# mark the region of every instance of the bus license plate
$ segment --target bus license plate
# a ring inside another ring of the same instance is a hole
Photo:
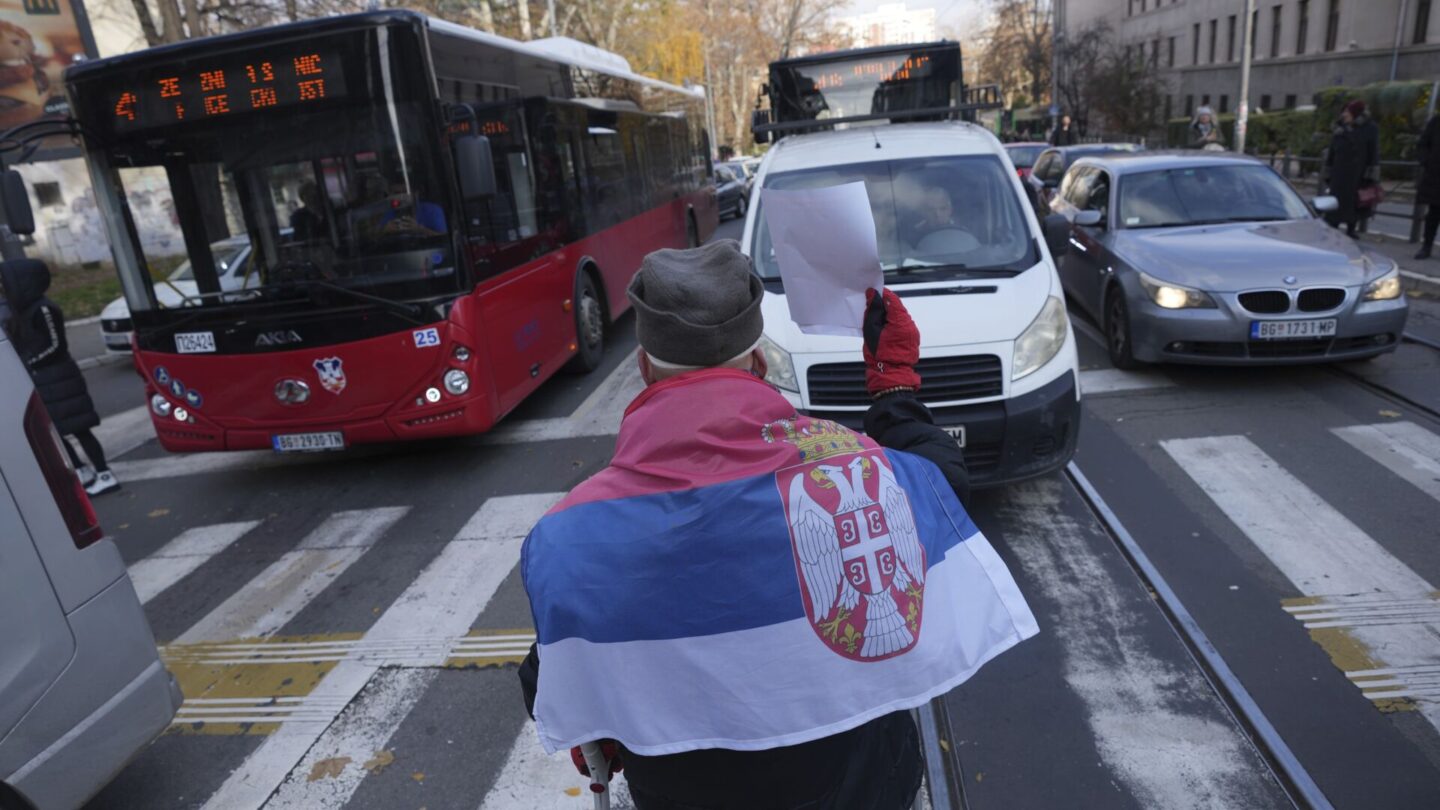
[[[311,452],[335,450],[343,450],[345,446],[343,436],[340,431],[287,434],[276,434],[272,436],[272,442],[275,452]]]
[[[1252,321],[1249,338],[1257,340],[1288,340],[1326,338],[1336,335],[1337,319],[1319,319],[1316,320]]]
[[[213,353],[217,350],[213,332],[207,332],[179,333],[174,333],[174,342],[177,353]]]
[[[956,440],[959,447],[963,449],[966,445],[966,429],[964,425],[958,426],[942,426],[942,430],[948,435]]]

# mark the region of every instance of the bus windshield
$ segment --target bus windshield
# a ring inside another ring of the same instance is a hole
[[[376,50],[363,34],[318,50],[311,65],[330,70],[331,85],[310,103],[298,97],[287,106],[284,88],[272,96],[280,109],[236,110],[234,117],[196,117],[194,113],[149,106],[142,95],[132,108],[136,113],[177,119],[142,128],[127,119],[91,151],[99,192],[144,234],[137,245],[141,267],[120,269],[134,277],[126,288],[132,312],[159,311],[154,326],[167,325],[165,302],[146,293],[154,270],[174,265],[177,253],[187,254],[196,291],[171,311],[185,307],[184,318],[195,318],[195,309],[246,307],[280,302],[303,307],[356,306],[379,299],[416,300],[457,292],[460,288],[453,253],[450,193],[436,155],[442,144],[425,94],[396,80],[377,93],[342,93],[373,78]],[[241,281],[227,285],[222,267],[229,262],[209,246],[236,237],[252,248]],[[209,82],[241,83],[254,68],[247,64]],[[165,64],[165,73],[186,76],[187,64]],[[143,75],[125,79],[140,87],[152,83]],[[229,103],[232,111],[247,99],[237,92]],[[245,295],[234,295],[228,287],[243,287]]]

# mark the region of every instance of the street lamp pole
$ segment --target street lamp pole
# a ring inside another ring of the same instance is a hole
[[[1059,126],[1060,106],[1060,79],[1061,61],[1060,52],[1064,46],[1066,39],[1064,27],[1063,4],[1064,0],[1052,0],[1052,59],[1051,68],[1052,78],[1050,111],[1051,115],[1051,129],[1052,133]]]
[[[1241,82],[1238,107],[1235,125],[1235,151],[1244,154],[1249,111],[1248,104],[1251,66],[1253,55],[1253,33],[1252,29],[1255,13],[1255,0],[1247,0],[1245,9],[1242,51]]]

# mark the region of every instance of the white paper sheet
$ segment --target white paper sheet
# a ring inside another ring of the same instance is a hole
[[[879,262],[875,222],[863,181],[817,189],[787,190],[762,189],[763,209],[783,283],[791,318],[805,334],[861,336],[866,288],[882,289],[884,278]]]

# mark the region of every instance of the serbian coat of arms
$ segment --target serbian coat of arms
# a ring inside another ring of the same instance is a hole
[[[921,626],[926,558],[906,492],[900,487],[887,457],[880,449],[865,449],[856,434],[832,422],[802,418],[768,424],[763,431],[765,440],[791,442],[800,452],[801,463],[776,472],[776,481],[785,508],[800,586],[809,623],[823,642],[836,653],[856,661],[878,661],[905,653],[917,643]]]
[[[330,357],[313,360],[313,366],[316,370],[321,384],[324,389],[334,394],[339,394],[346,388],[347,380],[340,357]]]

